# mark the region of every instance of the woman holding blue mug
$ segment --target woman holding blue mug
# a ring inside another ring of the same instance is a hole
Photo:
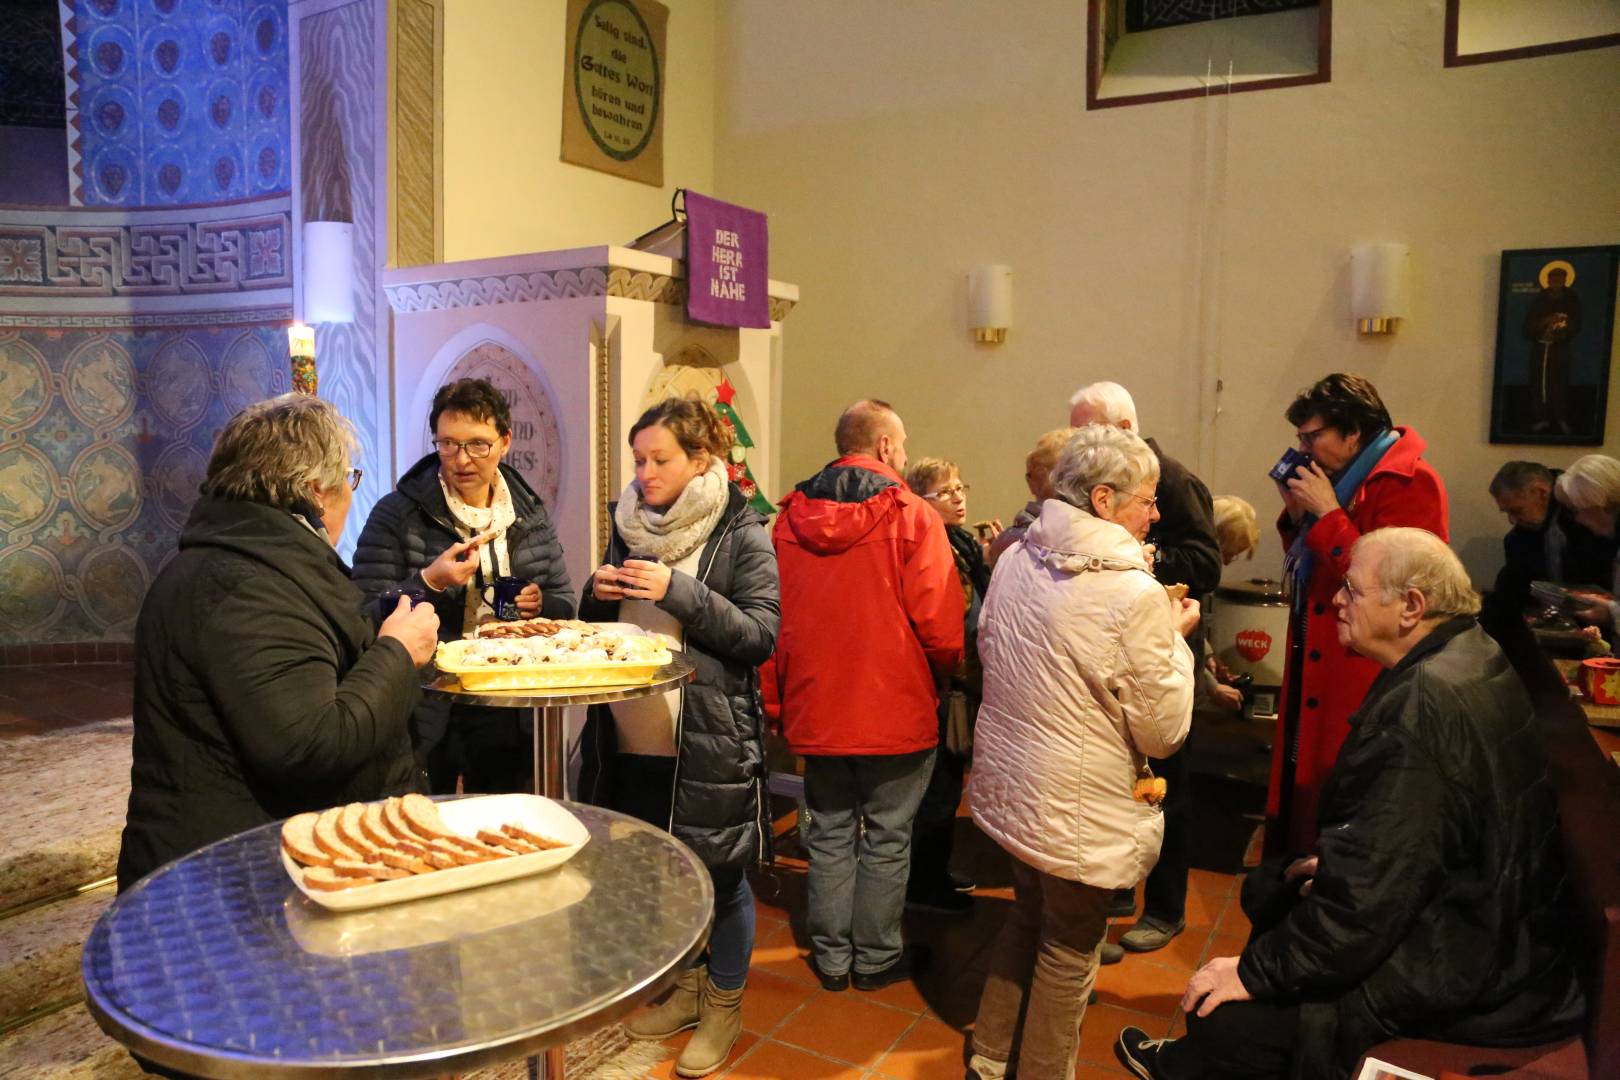
[[[502,394],[485,379],[463,379],[446,385],[436,393],[429,418],[434,445],[374,507],[360,536],[354,558],[354,579],[369,598],[394,590],[409,595],[418,589],[439,612],[441,641],[459,638],[482,622],[502,617],[496,602],[511,603],[504,616],[570,618],[575,612],[562,550],[542,499],[517,471],[502,463],[512,443],[510,407]],[[513,710],[450,706],[442,702],[423,702],[413,716],[412,733],[419,764],[427,770],[433,793],[454,792],[458,774],[467,793],[533,790],[531,740]]]
[[[754,903],[745,870],[761,857],[762,837],[770,835],[762,739],[763,717],[754,669],[773,653],[779,618],[778,564],[762,518],[728,477],[727,462],[735,435],[712,408],[696,400],[666,399],[646,411],[629,432],[637,471],[612,511],[614,526],[606,562],[594,572],[581,603],[582,618],[633,623],[684,652],[697,669],[693,683],[673,692],[591,709],[583,737],[582,798],[641,818],[669,831],[699,854],[715,881],[715,916],[707,961],[686,971],[665,1001],[629,1019],[625,1027],[636,1038],[659,1039],[697,1027],[675,1068],[680,1077],[702,1077],[723,1066],[740,1032],[740,1003],[754,941]]]

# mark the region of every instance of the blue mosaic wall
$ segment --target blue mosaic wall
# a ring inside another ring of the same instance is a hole
[[[176,550],[176,538],[194,503],[216,432],[246,404],[289,389],[284,326],[247,324],[165,330],[0,330],[0,643],[129,641],[146,587]]]
[[[68,61],[69,125],[75,133],[70,154],[75,201],[90,206],[146,207],[205,203],[254,197],[290,190],[287,0],[63,0]]]

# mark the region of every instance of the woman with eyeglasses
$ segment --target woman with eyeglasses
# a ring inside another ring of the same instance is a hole
[[[289,394],[249,406],[228,422],[216,440],[198,500],[179,539],[179,549],[147,591],[137,625],[132,784],[118,865],[121,890],[162,864],[227,836],[296,813],[417,790],[408,723],[420,695],[418,667],[433,657],[440,620],[432,607],[402,599],[376,630],[362,612],[362,598],[333,547],[344,530],[359,469],[350,468],[354,431],[332,405],[311,395]]]
[[[1363,533],[1390,526],[1414,526],[1448,539],[1447,497],[1439,475],[1422,457],[1427,443],[1414,429],[1395,425],[1374,386],[1361,376],[1335,372],[1300,393],[1285,412],[1300,449],[1310,460],[1277,486],[1284,508],[1277,522],[1286,554],[1284,584],[1291,606],[1278,737],[1274,740],[1265,842],[1268,854],[1309,853],[1315,846],[1320,791],[1349,731],[1348,722],[1381,670],[1378,664],[1340,645],[1333,599],[1348,571],[1352,546]]]
[[[428,421],[434,445],[374,507],[360,537],[355,556],[355,580],[370,598],[397,591],[424,595],[440,614],[442,640],[454,640],[494,617],[494,584],[498,578],[521,578],[529,582],[516,597],[520,617],[571,618],[575,610],[563,552],[542,499],[515,469],[502,463],[512,444],[510,407],[502,394],[485,379],[464,379],[445,385],[435,395]],[[458,775],[466,792],[532,791],[532,733],[525,734],[514,711],[423,702],[412,726],[419,761],[427,769],[433,793],[454,792]]]
[[[972,908],[973,881],[949,872],[956,814],[963,790],[965,757],[951,749],[949,735],[953,709],[961,711],[956,723],[966,727],[978,710],[980,687],[980,671],[976,645],[978,618],[990,579],[985,546],[966,526],[968,488],[954,462],[926,456],[911,463],[904,474],[907,486],[924,500],[944,522],[964,599],[964,661],[940,693],[939,714],[940,740],[928,786],[914,820],[911,861],[906,896],[907,907],[947,914],[967,914]],[[999,522],[991,522],[992,532],[1000,534]]]
[[[1014,902],[988,955],[987,974],[972,1038],[970,1069],[981,1080],[1005,1078],[1016,1055],[1019,1077],[1073,1078],[1080,1027],[1095,976],[1114,891],[1142,882],[1158,859],[1165,824],[1157,801],[1133,796],[1152,759],[1177,753],[1190,728],[1195,662],[1185,638],[1199,623],[1198,602],[1172,598],[1154,577],[1143,547],[1157,513],[1158,457],[1130,430],[1090,424],[1068,440],[1049,477],[1054,492],[1026,533],[999,557],[979,621],[978,647],[983,667],[983,698],[975,733],[969,804],[974,821],[1011,856]]]

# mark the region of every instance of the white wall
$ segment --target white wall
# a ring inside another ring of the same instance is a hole
[[[1086,112],[1084,105],[1085,4],[1069,1],[791,4],[720,0],[715,174],[721,195],[771,214],[771,274],[802,286],[802,301],[785,327],[784,476],[791,484],[831,457],[833,419],[849,401],[870,394],[894,401],[911,430],[910,453],[955,457],[974,489],[970,516],[1009,516],[1023,503],[1022,456],[1041,432],[1066,420],[1066,398],[1081,382],[1112,377],[1134,388],[1147,431],[1203,475],[1215,492],[1245,495],[1267,516],[1277,508],[1265,471],[1291,438],[1281,414],[1295,391],[1334,369],[1361,372],[1376,382],[1398,421],[1418,428],[1452,494],[1453,539],[1476,577],[1495,572],[1503,526],[1484,490],[1498,464],[1519,456],[1563,464],[1584,450],[1487,444],[1499,252],[1506,248],[1620,242],[1619,49],[1446,70],[1442,65],[1444,5],[1440,0],[1363,0],[1335,5],[1331,84]],[[1357,339],[1348,309],[1348,253],[1354,245],[1386,239],[1410,244],[1415,268],[1415,311],[1393,340]],[[980,262],[1008,262],[1016,269],[1015,325],[1005,346],[975,346],[964,325],[963,272]],[[1276,573],[1281,554],[1270,530],[1260,557],[1231,571]],[[1620,447],[1620,384],[1611,387],[1608,452]]]
[[[450,261],[625,242],[668,219],[672,190],[684,187],[713,192],[714,0],[664,0],[670,9],[667,38],[663,189],[562,162],[559,158],[566,37],[564,0],[451,0],[445,14],[444,122],[445,258]]]

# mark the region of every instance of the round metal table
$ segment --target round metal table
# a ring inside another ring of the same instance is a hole
[[[422,690],[427,697],[450,700],[454,703],[530,710],[533,725],[535,793],[557,799],[566,799],[566,757],[564,745],[565,709],[571,706],[603,704],[649,696],[674,689],[694,678],[695,668],[681,651],[671,649],[672,661],[657,670],[651,682],[633,685],[475,692],[464,690],[455,676],[430,667]]]
[[[579,804],[567,804],[592,834],[590,842],[558,870],[459,893],[345,914],[329,912],[304,898],[289,879],[279,857],[279,823],[230,837],[164,866],[118,897],[95,926],[83,950],[82,971],[90,1012],[104,1031],[142,1057],[171,1069],[208,1078],[433,1077],[544,1052],[550,1070],[560,1066],[564,1042],[617,1020],[670,985],[706,944],[714,900],[710,877],[696,855],[667,834],[621,814]]]

